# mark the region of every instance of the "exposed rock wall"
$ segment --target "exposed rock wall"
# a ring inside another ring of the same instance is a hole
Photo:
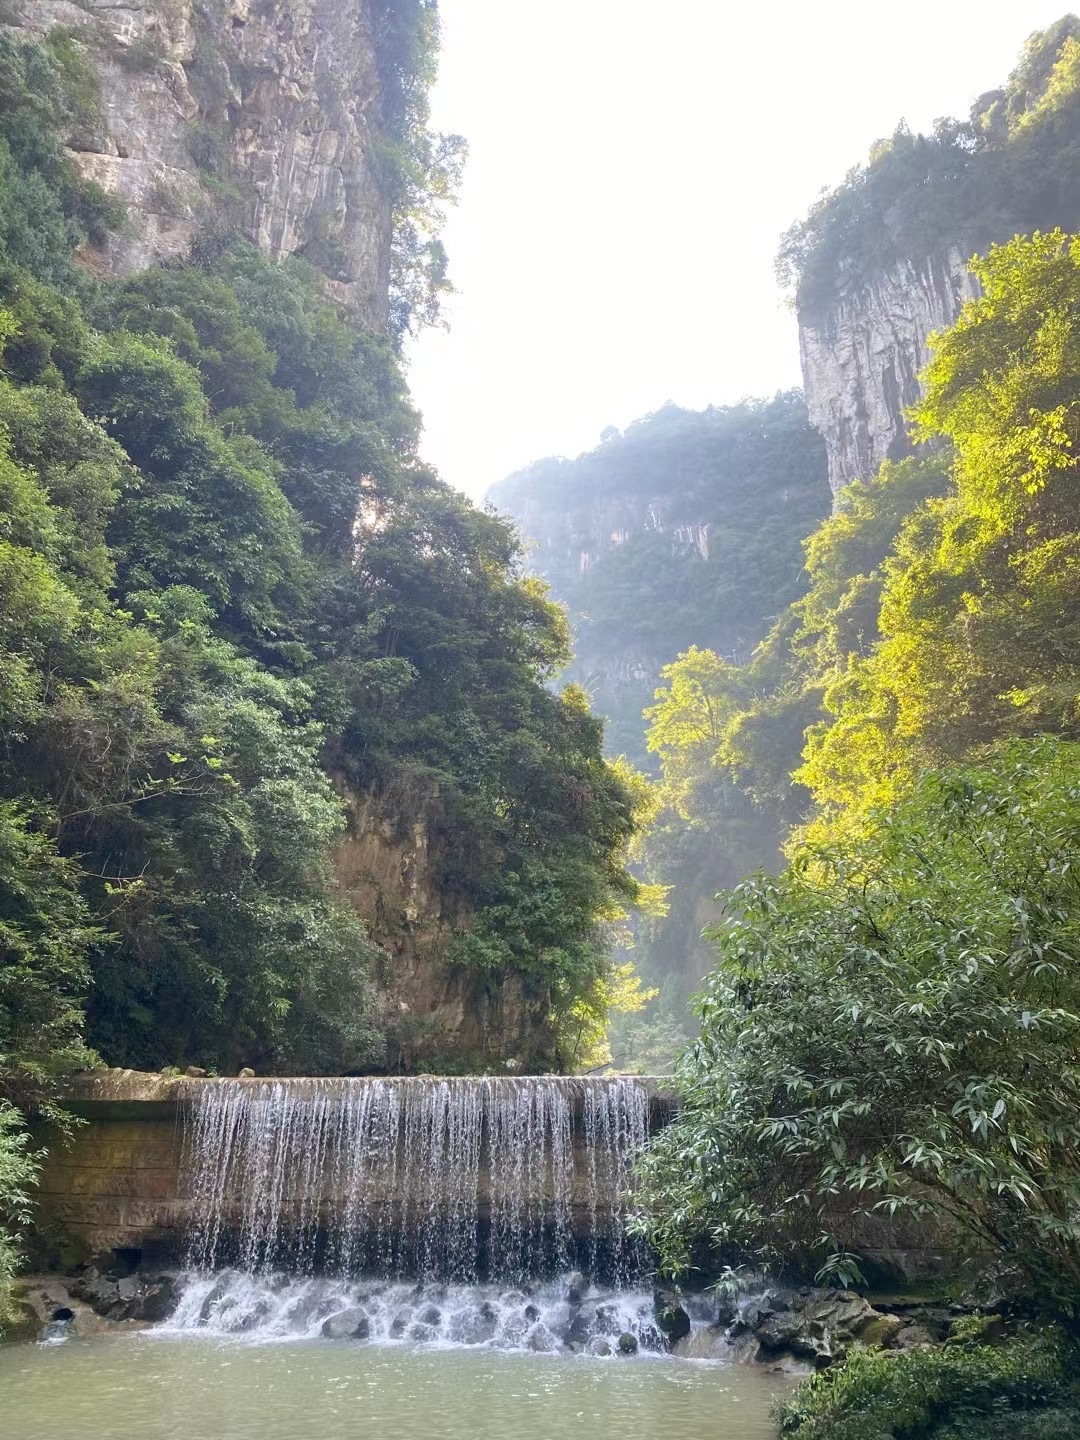
[[[679,495],[662,494],[611,493],[591,496],[572,508],[547,504],[542,494],[523,494],[511,513],[534,548],[532,566],[552,581],[565,583],[585,573],[608,554],[639,533],[654,532],[669,542],[673,559],[695,550],[702,559],[708,560],[709,522],[683,515]]]
[[[100,84],[101,123],[72,131],[68,146],[84,174],[127,203],[128,221],[100,255],[86,257],[111,273],[123,274],[186,253],[203,226],[237,225],[275,259],[301,253],[326,275],[328,287],[362,325],[385,329],[388,314],[391,208],[379,175],[380,97],[377,50],[369,0],[130,0],[5,0],[4,18],[37,37],[59,26],[72,28],[84,42]]]
[[[466,907],[439,882],[439,862],[443,847],[455,841],[443,832],[438,793],[400,795],[378,791],[359,792],[341,784],[350,819],[349,833],[336,855],[337,882],[388,957],[375,977],[384,1009],[379,1021],[386,1038],[385,1068],[394,1073],[451,1064],[458,1068],[485,1068],[510,1062],[512,1069],[530,1072],[550,1065],[547,995],[531,993],[522,977],[494,978],[447,962],[447,945],[468,920]]]
[[[835,496],[847,483],[872,476],[885,459],[898,459],[912,451],[903,412],[920,397],[919,374],[929,359],[928,336],[954,323],[964,302],[978,295],[978,282],[968,269],[962,249],[953,246],[941,258],[900,259],[869,280],[841,288],[836,299],[825,308],[799,308],[800,357],[810,419],[826,443],[830,486]]]
[[[201,1086],[262,1086],[268,1082],[240,1079],[223,1081],[177,1078],[126,1070],[109,1070],[78,1077],[66,1101],[84,1121],[67,1140],[55,1135],[46,1136],[48,1154],[37,1191],[37,1224],[42,1248],[70,1264],[117,1249],[139,1251],[147,1264],[182,1261],[200,1198],[189,1193],[185,1177],[185,1126]],[[575,1222],[587,1227],[594,1206],[613,1208],[621,1197],[613,1193],[584,1193],[592,1173],[584,1150],[588,1142],[583,1121],[583,1088],[595,1081],[568,1079],[555,1082],[568,1087],[573,1098],[573,1140],[577,1179],[572,1208]],[[420,1087],[434,1083],[428,1078],[397,1081],[341,1080],[293,1080],[284,1082],[302,1101],[306,1093],[332,1102],[336,1091],[344,1098],[351,1088],[374,1084]],[[652,1125],[664,1124],[673,1112],[674,1098],[669,1081],[641,1078],[633,1082],[646,1090]],[[332,1170],[316,1172],[320,1192],[310,1197],[315,1206],[341,1203],[340,1179]],[[452,1190],[447,1173],[431,1176],[431,1208],[461,1204],[461,1197]],[[482,1209],[488,1205],[491,1176],[481,1172],[477,1200]],[[398,1193],[376,1192],[373,1203],[390,1207],[401,1202]]]

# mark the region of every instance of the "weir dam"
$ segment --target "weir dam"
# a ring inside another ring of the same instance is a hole
[[[410,1275],[465,1282],[581,1266],[617,1281],[638,1271],[643,1260],[624,1228],[634,1163],[650,1132],[670,1119],[677,1107],[670,1080],[633,1077],[416,1077],[191,1079],[115,1070],[80,1076],[66,1102],[82,1122],[69,1139],[52,1138],[39,1189],[38,1228],[50,1241],[86,1255],[123,1251],[144,1264],[184,1263],[207,1273],[226,1264],[252,1272]]]

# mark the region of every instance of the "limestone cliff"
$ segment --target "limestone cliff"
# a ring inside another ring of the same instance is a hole
[[[952,246],[940,255],[898,259],[861,283],[842,284],[827,305],[799,307],[799,348],[809,417],[826,444],[830,487],[834,495],[850,482],[873,475],[885,459],[897,459],[912,451],[903,412],[919,398],[919,376],[929,357],[928,336],[954,323],[964,302],[979,292],[960,246]]]
[[[389,305],[391,205],[378,171],[381,93],[377,39],[370,0],[135,0],[5,0],[0,20],[37,37],[62,26],[77,36],[100,87],[99,119],[75,126],[66,141],[82,172],[126,203],[127,221],[99,255],[85,257],[110,273],[122,274],[187,253],[200,231],[217,226],[242,229],[263,251],[277,258],[301,253],[325,274],[328,286],[361,325],[385,329]]]
[[[971,257],[1020,233],[1080,226],[1080,18],[1070,15],[1028,39],[1007,85],[980,95],[966,120],[938,120],[931,135],[912,134],[902,122],[891,138],[876,143],[866,164],[854,167],[842,185],[824,195],[783,237],[778,267],[795,288],[804,387],[811,419],[826,443],[831,491],[874,474],[882,462],[911,452],[904,412],[919,396],[919,376],[928,359],[928,337],[955,321],[964,302],[977,294],[978,284],[967,265]]]

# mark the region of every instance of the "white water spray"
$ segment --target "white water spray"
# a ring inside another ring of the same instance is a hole
[[[490,1279],[508,1287],[579,1264],[622,1289],[641,1277],[647,1257],[624,1227],[635,1159],[647,1140],[650,1110],[648,1087],[636,1078],[474,1078],[204,1081],[192,1101],[185,1148],[185,1181],[194,1206],[189,1265],[204,1275],[226,1265],[245,1275],[331,1276],[344,1281],[361,1275],[468,1284]]]

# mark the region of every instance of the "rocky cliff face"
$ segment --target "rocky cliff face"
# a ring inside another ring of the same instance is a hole
[[[644,534],[659,536],[670,548],[673,561],[695,552],[703,561],[709,558],[710,522],[682,515],[681,497],[658,493],[652,495],[614,494],[583,496],[580,506],[551,510],[542,494],[523,494],[513,514],[531,543],[535,568],[557,587],[583,575],[633,537]]]
[[[425,1063],[480,1068],[507,1062],[524,1071],[548,1068],[555,1062],[548,1050],[547,1002],[542,989],[531,995],[523,979],[513,976],[494,981],[444,961],[450,940],[469,921],[465,907],[440,884],[438,869],[443,846],[454,841],[443,832],[438,794],[433,790],[422,802],[379,792],[362,793],[341,784],[349,815],[349,835],[337,852],[335,868],[340,889],[366,921],[372,937],[388,956],[375,980],[382,997],[380,1027],[386,1038],[385,1067],[392,1072],[410,1071]]]
[[[85,258],[111,273],[122,274],[187,253],[200,230],[217,225],[240,227],[263,251],[277,258],[301,253],[325,274],[328,286],[363,326],[383,329],[387,323],[391,227],[390,202],[379,179],[380,93],[377,46],[369,0],[132,0],[5,0],[0,19],[36,37],[62,26],[77,34],[100,85],[100,120],[73,128],[67,142],[83,173],[126,202],[128,221],[101,254]]]
[[[861,284],[839,287],[836,298],[824,309],[799,308],[800,357],[810,420],[826,442],[830,487],[834,495],[847,484],[873,475],[885,459],[898,459],[912,451],[903,412],[920,397],[919,374],[929,359],[928,336],[954,323],[964,302],[978,295],[978,286],[959,247],[951,247],[941,256],[899,260]]]

